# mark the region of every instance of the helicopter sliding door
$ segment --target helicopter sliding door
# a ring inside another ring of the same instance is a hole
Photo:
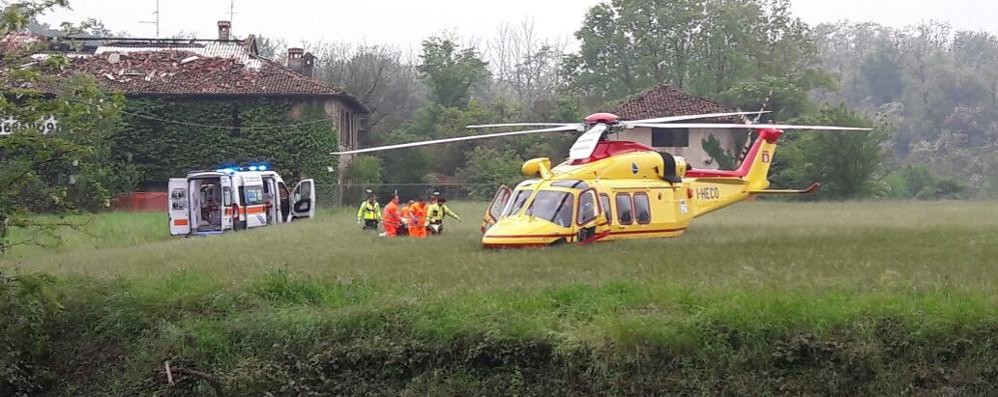
[[[489,206],[486,210],[481,228],[482,234],[498,221],[504,208],[512,195],[512,190],[505,185],[501,185]]]
[[[588,189],[581,192],[578,196],[578,212],[576,218],[576,226],[578,227],[577,242],[592,242],[609,234],[609,225],[608,220],[603,208],[603,204],[595,189]]]

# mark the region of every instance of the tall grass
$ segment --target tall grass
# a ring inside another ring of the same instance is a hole
[[[232,392],[294,394],[316,392],[348,394],[644,394],[666,390],[684,394],[892,394],[931,389],[932,381],[966,394],[989,394],[997,386],[982,380],[998,372],[990,353],[998,347],[997,328],[998,202],[771,203],[761,202],[737,206],[696,221],[686,236],[674,239],[629,241],[531,250],[487,251],[480,248],[477,215],[485,205],[464,203],[454,206],[466,221],[449,223],[446,235],[422,240],[381,238],[358,229],[349,210],[324,212],[313,221],[207,238],[170,238],[154,215],[115,214],[97,217],[93,226],[108,233],[69,238],[58,250],[26,250],[0,261],[0,271],[29,278],[37,272],[58,275],[51,288],[66,306],[57,348],[76,343],[65,354],[79,366],[91,355],[107,360],[107,350],[128,353],[97,365],[106,370],[88,391],[163,391],[166,386],[149,380],[149,372],[166,358],[219,375]],[[579,391],[561,380],[575,379],[589,389]],[[113,239],[116,230],[128,234],[123,241]]]

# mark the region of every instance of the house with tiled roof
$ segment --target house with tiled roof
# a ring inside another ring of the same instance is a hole
[[[696,168],[716,169],[720,164],[704,148],[704,143],[712,138],[719,142],[721,148],[729,153],[739,153],[741,149],[739,142],[745,140],[746,132],[742,130],[710,129],[675,129],[637,128],[616,134],[611,138],[639,142],[661,151],[684,157],[690,165]],[[661,84],[632,97],[619,104],[610,111],[624,120],[636,120],[685,115],[735,112],[733,110],[708,100],[690,95],[671,85]],[[745,123],[741,117],[728,117],[702,120],[696,122]]]
[[[201,104],[231,108],[231,117],[226,113],[224,120],[209,122],[198,120],[160,120],[164,123],[190,124],[195,130],[201,124],[231,128],[232,141],[238,141],[244,114],[258,113],[261,103],[289,104],[285,126],[312,122],[302,120],[305,113],[310,118],[329,122],[332,127],[330,134],[336,134],[338,147],[315,148],[315,158],[337,151],[355,149],[367,109],[358,99],[341,88],[312,79],[316,57],[300,48],[289,48],[285,65],[259,56],[255,38],[237,39],[231,35],[231,22],[218,21],[218,38],[208,39],[163,39],[87,37],[83,38],[61,37],[52,44],[48,50],[32,55],[37,59],[56,53],[67,55],[71,63],[65,74],[84,73],[94,76],[100,86],[109,92],[121,93],[128,99],[154,99],[166,104]],[[141,186],[146,189],[157,189],[166,181],[163,174],[178,171],[161,169],[148,175]],[[232,161],[230,152],[219,148],[202,164],[185,164],[184,167],[198,167]],[[352,158],[338,158],[338,176],[341,183]],[[128,158],[156,159],[170,154],[144,153],[138,150]],[[298,175],[315,178],[323,175]],[[287,150],[301,150],[291,145]],[[261,158],[268,150],[262,150]]]

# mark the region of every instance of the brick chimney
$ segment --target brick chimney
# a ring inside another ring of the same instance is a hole
[[[287,67],[295,71],[299,72],[302,66],[304,50],[301,48],[289,48],[288,51]]]
[[[288,51],[288,57],[287,64],[290,69],[304,76],[309,78],[313,77],[314,71],[315,58],[311,53],[307,53],[301,48],[290,48]]]
[[[299,73],[309,78],[312,78],[314,74],[314,69],[315,61],[316,57],[309,52],[303,55],[302,62],[302,67]]]
[[[218,40],[222,40],[225,41],[230,40],[231,36],[231,21],[217,21],[218,33]]]

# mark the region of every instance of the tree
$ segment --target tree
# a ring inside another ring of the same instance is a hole
[[[422,42],[421,63],[417,68],[423,81],[430,89],[435,103],[445,107],[464,107],[470,98],[470,91],[473,86],[486,81],[489,77],[488,64],[482,60],[474,47],[462,48],[452,40],[434,37]]]
[[[879,189],[876,178],[885,157],[883,145],[887,136],[884,126],[878,126],[873,132],[842,133],[803,132],[795,138],[791,137],[781,150],[784,159],[782,169],[775,170],[774,184],[788,186],[804,186],[814,182],[823,183],[818,197],[836,200],[870,197],[878,193]],[[803,123],[873,127],[871,121],[842,105],[824,107],[816,116],[806,117],[796,121]]]
[[[508,150],[504,151],[479,146],[467,155],[467,165],[457,173],[458,178],[463,182],[470,185],[468,189],[471,197],[484,200],[489,198],[495,191],[495,187],[503,184],[511,185],[521,178],[520,169],[522,165],[522,159],[517,156],[515,152]]]
[[[108,153],[105,134],[114,126],[121,98],[102,94],[92,77],[66,73],[67,58],[52,55],[37,63],[28,63],[29,57],[44,48],[44,43],[27,40],[6,47],[0,66],[0,84],[4,87],[0,99],[0,112],[7,120],[3,131],[8,135],[0,135],[0,254],[17,244],[38,243],[54,238],[56,228],[73,225],[58,221],[41,220],[29,215],[30,211],[63,212],[106,204],[111,192],[106,187],[107,179],[114,179],[114,173],[105,172],[112,165],[104,162]],[[0,36],[7,38],[20,34],[35,16],[52,8],[68,6],[65,0],[26,1],[7,7],[0,17]],[[12,229],[29,229],[39,233],[39,238],[12,242],[8,239]],[[52,124],[47,128],[39,128],[39,124]],[[58,120],[58,128],[54,128],[53,120]]]
[[[666,2],[653,0],[615,0],[592,7],[588,13],[583,26],[575,35],[581,43],[580,51],[567,57],[563,72],[574,88],[586,94],[618,99],[660,83],[671,83],[697,95],[712,97],[739,82],[764,76],[783,76],[794,81],[813,78],[820,73],[813,59],[816,49],[807,26],[790,14],[788,0],[754,0],[732,1],[676,0]]]
[[[366,134],[362,135],[363,144],[368,145],[384,144],[389,133],[397,129],[408,120],[412,119],[416,113],[425,103],[425,87],[421,84],[415,67],[402,51],[389,46],[369,45],[356,46],[347,44],[319,44],[315,46],[318,59],[316,67],[316,77],[322,81],[341,87],[359,99],[371,112],[366,119]]]
[[[516,27],[506,24],[501,25],[495,36],[487,42],[486,58],[492,70],[496,87],[501,95],[511,94],[512,98],[521,105],[522,110],[529,112],[538,101],[555,99],[560,82],[559,69],[565,44],[540,39],[535,31],[534,23],[530,20],[525,20]]]

